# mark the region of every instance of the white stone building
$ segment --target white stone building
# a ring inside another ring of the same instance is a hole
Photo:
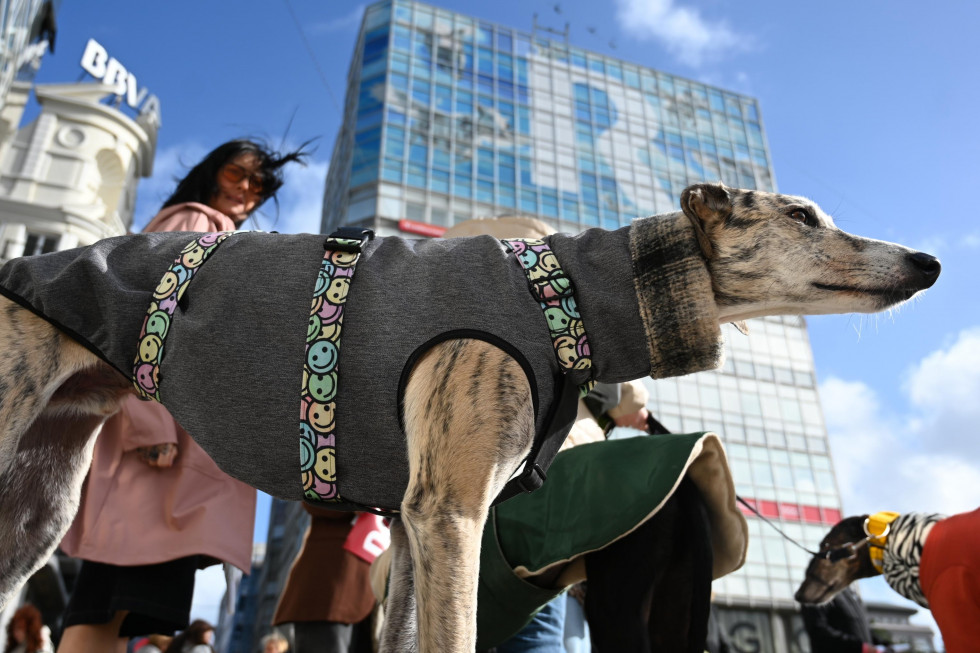
[[[33,122],[20,128],[0,144],[0,262],[16,257],[66,249],[92,243],[102,238],[125,233],[132,222],[138,180],[151,174],[158,126],[152,116],[142,115],[134,119],[101,101],[115,92],[111,87],[96,82],[38,85],[32,88],[42,111]],[[13,124],[19,121],[29,88],[15,81],[0,116],[0,123]]]

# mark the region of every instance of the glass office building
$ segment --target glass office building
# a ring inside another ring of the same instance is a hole
[[[590,227],[619,228],[636,217],[677,210],[680,192],[691,183],[716,179],[735,187],[774,190],[775,184],[758,103],[752,98],[420,3],[388,0],[367,7],[348,77],[344,122],[336,142],[326,183],[322,232],[344,225],[367,226],[382,235],[400,233],[435,235],[458,221],[481,216],[524,213],[544,220],[562,231],[577,232]],[[651,390],[650,408],[671,431],[713,430],[723,436],[739,494],[793,537],[811,548],[840,516],[840,502],[815,382],[814,365],[804,320],[795,316],[753,320],[749,338],[726,326],[727,362],[721,371],[647,383]],[[723,624],[745,651],[808,651],[792,595],[803,576],[807,555],[749,514],[751,540],[745,568],[715,583]]]
[[[444,227],[470,217],[519,212],[540,216],[569,232],[595,226],[617,228],[637,216],[675,210],[680,191],[693,180],[718,179],[736,187],[770,189],[774,184],[757,103],[754,99],[417,3],[383,2],[368,7],[349,76],[344,125],[335,147],[327,185],[323,228],[328,231],[339,224],[367,223],[384,230],[403,218]]]

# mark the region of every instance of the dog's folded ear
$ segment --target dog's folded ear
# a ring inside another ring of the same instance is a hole
[[[704,183],[690,186],[681,193],[681,207],[684,214],[689,218],[695,229],[700,248],[706,258],[712,258],[714,252],[712,243],[708,235],[708,231],[712,225],[718,223],[730,214],[732,210],[731,197],[728,189],[720,183]]]

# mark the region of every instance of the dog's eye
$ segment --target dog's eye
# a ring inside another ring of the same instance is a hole
[[[816,222],[813,216],[806,209],[794,209],[788,214],[792,219],[808,226],[814,226]]]

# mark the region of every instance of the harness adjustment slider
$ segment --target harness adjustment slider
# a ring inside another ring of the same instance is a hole
[[[324,242],[324,250],[339,251],[349,253],[360,253],[364,245],[375,237],[374,231],[370,229],[353,227],[340,227],[328,236]]]
[[[561,270],[546,277],[529,280],[529,285],[532,293],[539,302],[546,302],[552,300],[565,298],[574,296],[574,287],[570,279]]]
[[[522,472],[520,477],[516,481],[523,491],[529,493],[542,487],[547,477],[545,472],[536,462]]]

